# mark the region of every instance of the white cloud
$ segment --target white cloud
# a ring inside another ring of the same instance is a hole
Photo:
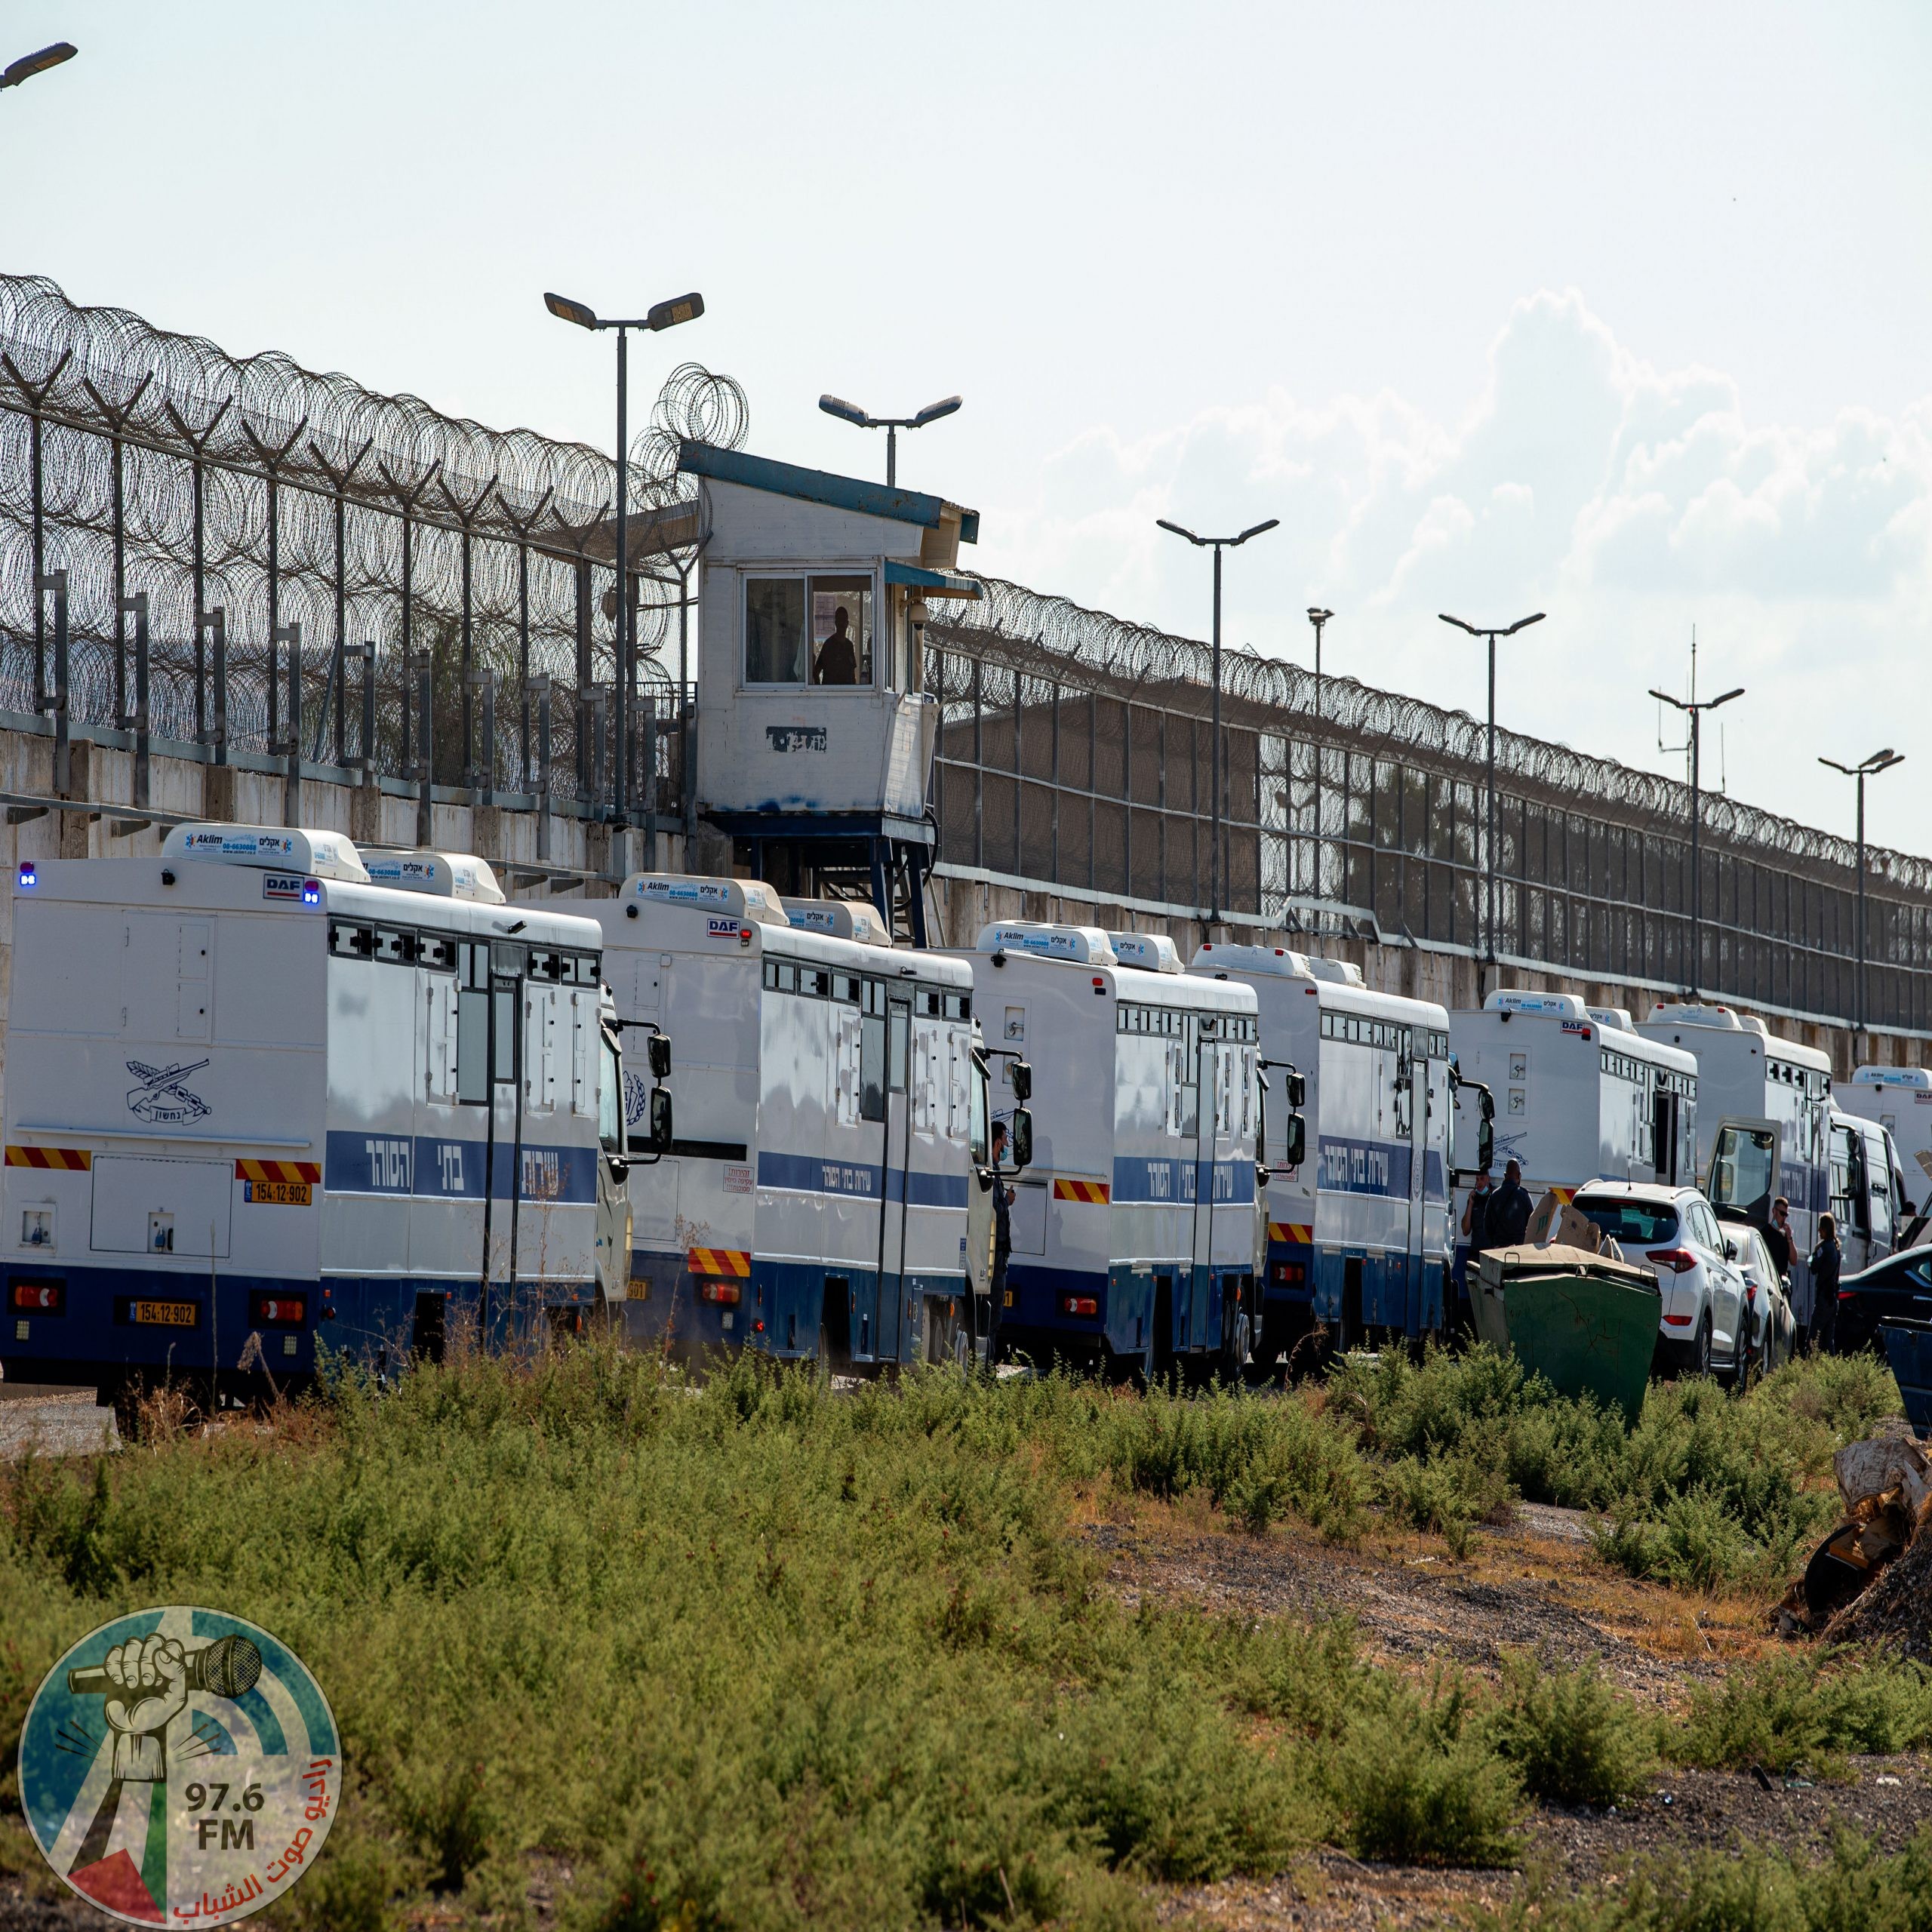
[[[1518,303],[1493,342],[1478,400],[1460,422],[1436,420],[1392,394],[1309,402],[1278,389],[1130,444],[1103,427],[1087,431],[1044,466],[1029,506],[988,505],[981,561],[1031,585],[1198,635],[1207,629],[1207,574],[1200,556],[1154,527],[1161,515],[1203,531],[1235,530],[1272,513],[1284,528],[1226,561],[1226,635],[1266,651],[1306,655],[1303,607],[1318,600],[1336,608],[1324,661],[1375,682],[1473,709],[1482,702],[1479,666],[1466,641],[1436,623],[1438,611],[1505,622],[1533,608],[1549,612],[1532,652],[1509,646],[1499,710],[1505,722],[1651,768],[1680,768],[1657,752],[1650,684],[1681,689],[1694,623],[1705,677],[1749,687],[1716,747],[1734,792],[1834,827],[1847,823],[1850,801],[1815,755],[1854,756],[1890,741],[1913,753],[1904,721],[1923,707],[1924,649],[1932,625],[1932,397],[1892,420],[1855,408],[1817,425],[1754,423],[1732,380],[1706,367],[1660,371],[1629,352],[1575,291],[1540,293]],[[1874,837],[1914,850],[1932,849],[1932,750],[1872,794]]]

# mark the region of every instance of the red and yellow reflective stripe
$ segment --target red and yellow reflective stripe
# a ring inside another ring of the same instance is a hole
[[[716,1250],[694,1247],[688,1251],[688,1266],[694,1274],[749,1278],[751,1272],[751,1257],[749,1251]]]
[[[1577,1185],[1564,1186],[1555,1186],[1548,1190],[1554,1197],[1559,1206],[1568,1204],[1580,1190]]]
[[[316,1164],[283,1161],[238,1158],[234,1163],[235,1179],[266,1183],[318,1183],[321,1179],[321,1168]]]
[[[1073,1201],[1107,1205],[1110,1199],[1110,1185],[1108,1182],[1056,1177],[1054,1184],[1054,1198],[1057,1200]]]
[[[1312,1244],[1313,1230],[1312,1224],[1307,1225],[1272,1222],[1269,1224],[1268,1238],[1272,1241]]]
[[[7,1166],[81,1171],[91,1171],[92,1155],[90,1151],[64,1148],[41,1147],[8,1144],[5,1151]]]

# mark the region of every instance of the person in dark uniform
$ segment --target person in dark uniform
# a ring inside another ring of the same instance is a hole
[[[1833,1352],[1836,1307],[1841,1263],[1841,1250],[1837,1237],[1835,1217],[1829,1213],[1821,1213],[1817,1218],[1819,1239],[1810,1262],[1814,1300],[1811,1327],[1814,1348],[1821,1353]]]
[[[1780,1279],[1789,1276],[1795,1257],[1794,1244],[1789,1220],[1789,1203],[1786,1198],[1780,1196],[1774,1200],[1770,1223],[1762,1230],[1767,1247]]]
[[[841,606],[835,609],[833,630],[820,646],[815,672],[816,681],[821,685],[855,685],[857,682],[857,660],[854,642],[849,632],[849,616],[845,607]]]
[[[1466,1201],[1460,1227],[1468,1245],[1460,1284],[1467,1315],[1472,1311],[1475,1285],[1479,1278],[1481,1259],[1485,1247],[1487,1211],[1495,1183],[1487,1166],[1480,1171]]]
[[[1008,1263],[1012,1247],[1010,1211],[1014,1196],[1004,1176],[1003,1160],[1009,1137],[1007,1123],[995,1120],[990,1131],[993,1174],[994,1237],[991,1299],[992,1308],[988,1358],[989,1367],[998,1361],[1000,1332],[1006,1303]]]
[[[1512,1157],[1506,1162],[1503,1183],[1489,1195],[1484,1213],[1484,1248],[1491,1249],[1519,1245],[1524,1241],[1534,1205],[1521,1182],[1521,1163]]]

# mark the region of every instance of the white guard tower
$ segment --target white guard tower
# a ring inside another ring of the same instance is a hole
[[[788,893],[866,897],[918,946],[926,943],[923,888],[935,841],[926,806],[939,704],[922,691],[922,631],[931,600],[977,598],[978,585],[956,571],[958,543],[977,541],[978,514],[935,497],[685,441],[680,468],[703,481],[711,509],[701,586],[697,788],[703,815],[743,846],[749,872]]]

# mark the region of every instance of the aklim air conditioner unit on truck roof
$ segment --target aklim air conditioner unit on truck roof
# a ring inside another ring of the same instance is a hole
[[[423,850],[375,851],[365,854],[362,860],[371,883],[393,888],[481,903],[503,904],[506,899],[488,863],[473,856]]]
[[[1164,934],[1146,934],[1115,931],[1108,935],[1119,964],[1145,971],[1180,974],[1184,969],[1174,940]]]
[[[780,897],[768,884],[755,880],[639,872],[628,877],[618,897],[632,908],[645,904],[689,909],[720,917],[731,917],[763,925],[789,928],[791,923]]]
[[[1258,945],[1209,942],[1199,946],[1190,965],[1196,973],[1224,974],[1237,971],[1250,974],[1305,980],[1315,978],[1307,955],[1291,949]]]
[[[356,884],[370,883],[370,874],[355,845],[341,834],[322,830],[262,827],[202,823],[179,825],[169,832],[162,846],[162,859],[218,863]]]
[[[866,901],[786,897],[780,901],[792,928],[888,949],[894,944],[891,934],[875,906]]]

